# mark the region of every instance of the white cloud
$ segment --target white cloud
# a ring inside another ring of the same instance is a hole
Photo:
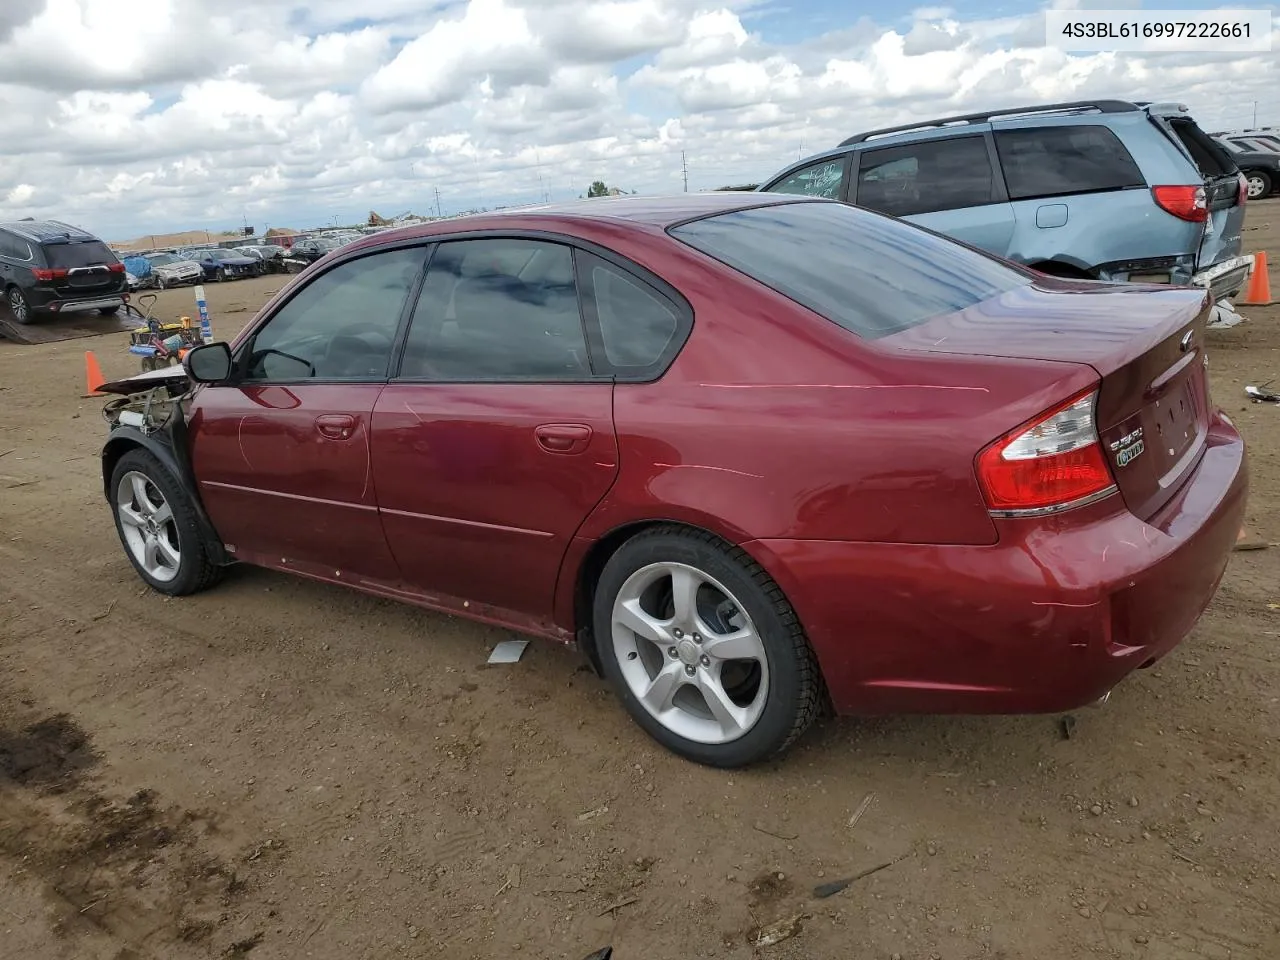
[[[0,0],[0,220],[28,215],[66,218],[113,237],[183,228],[239,224],[241,218],[295,224],[430,207],[439,188],[445,210],[574,196],[595,179],[646,192],[680,190],[682,151],[695,189],[757,179],[862,129],[980,109],[1086,97],[1180,99],[1210,127],[1248,124],[1256,98],[1261,121],[1280,122],[1280,96],[1274,92],[1274,55],[1068,55],[1045,46],[1041,11],[977,20],[941,6],[825,24],[821,34],[795,39],[806,21],[798,6],[736,0],[360,0]],[[1094,0],[1052,0],[1060,6],[1095,6]]]

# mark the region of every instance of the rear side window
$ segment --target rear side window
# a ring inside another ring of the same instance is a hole
[[[997,201],[994,174],[985,139],[979,135],[913,143],[901,146],[865,150],[860,157],[855,202],[860,206],[899,217],[988,204]]]
[[[105,244],[100,241],[85,241],[69,243],[51,243],[44,246],[45,257],[50,267],[71,269],[89,266],[114,263],[118,260]]]
[[[839,200],[846,158],[838,157],[805,167],[792,173],[767,189],[767,192],[814,196]]]
[[[996,132],[995,138],[1010,198],[1015,200],[1117,190],[1145,186],[1145,180],[1128,150],[1112,131],[1103,126],[1057,126]]]
[[[25,261],[32,259],[32,253],[29,244],[23,239],[11,234],[0,232],[0,256],[5,256],[16,260]]]
[[[797,202],[726,213],[681,225],[670,231],[673,236],[861,336],[873,339],[900,331],[942,314],[955,312],[1031,282],[1026,275],[990,257],[914,226],[839,203]]]
[[[578,253],[579,276],[583,279],[584,293],[598,320],[604,353],[609,365],[622,373],[642,373],[659,364],[673,346],[681,327],[680,314],[668,299],[634,276],[591,254]]]

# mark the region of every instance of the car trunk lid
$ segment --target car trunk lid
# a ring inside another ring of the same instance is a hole
[[[1197,269],[1203,269],[1241,253],[1245,207],[1239,198],[1240,192],[1239,169],[1230,154],[1205,133],[1190,116],[1184,104],[1147,104],[1146,111],[1151,120],[1196,168],[1203,180],[1208,214],[1197,255]]]
[[[1087,364],[1101,377],[1096,413],[1098,432],[1118,486],[1130,511],[1144,520],[1150,518],[1170,499],[1198,461],[1205,444],[1209,419],[1204,331],[1211,303],[1205,291],[1157,286],[1050,280],[1046,278],[956,313],[944,315],[877,342],[895,349]]]

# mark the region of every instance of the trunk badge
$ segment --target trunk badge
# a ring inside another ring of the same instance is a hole
[[[1108,445],[1114,454],[1117,466],[1122,467],[1126,466],[1145,451],[1145,444],[1143,438],[1143,429],[1139,427]]]
[[[1180,351],[1186,353],[1191,348],[1193,341],[1193,331],[1188,331],[1182,338],[1180,342]]]

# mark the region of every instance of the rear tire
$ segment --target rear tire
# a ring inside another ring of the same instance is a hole
[[[16,286],[11,286],[7,292],[6,299],[9,309],[16,323],[23,325],[31,324],[35,319],[33,311],[21,290]]]
[[[189,595],[208,588],[220,577],[221,569],[211,558],[192,499],[182,485],[158,459],[144,449],[134,449],[124,454],[113,468],[110,487],[115,525],[126,555],[137,573],[152,589],[170,596]]]
[[[694,762],[721,768],[741,767],[780,755],[805,731],[818,714],[823,696],[818,666],[795,613],[779,587],[747,553],[706,532],[665,525],[642,532],[623,545],[607,562],[598,581],[593,604],[593,631],[602,669],[634,721],[667,749]]]
[[[1262,171],[1253,171],[1246,175],[1248,194],[1248,199],[1252,200],[1265,198],[1271,194],[1274,185],[1270,176]]]

